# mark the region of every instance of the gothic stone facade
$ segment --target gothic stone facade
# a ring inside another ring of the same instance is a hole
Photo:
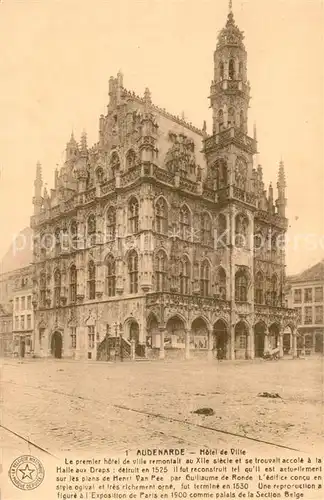
[[[72,135],[67,145],[65,163],[55,174],[55,186],[49,193],[43,189],[41,167],[38,163],[35,183],[34,212],[31,222],[34,233],[34,262],[35,352],[42,356],[100,359],[107,338],[119,337],[127,346],[132,339],[138,355],[165,357],[176,356],[220,356],[228,359],[261,357],[265,349],[279,345],[282,353],[282,333],[289,326],[295,333],[295,315],[284,306],[285,258],[282,239],[287,229],[284,166],[280,163],[276,202],[272,186],[265,190],[260,166],[253,165],[257,150],[256,133],[253,139],[247,133],[250,88],[247,78],[247,58],[242,35],[230,11],[225,28],[220,33],[214,56],[214,75],[210,97],[213,114],[213,132],[208,136],[205,123],[202,130],[154,105],[148,88],[142,98],[124,88],[122,74],[110,78],[108,114],[99,117],[99,142],[88,148],[85,132],[78,144]]]

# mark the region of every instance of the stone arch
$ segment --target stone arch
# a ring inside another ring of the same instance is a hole
[[[106,206],[104,213],[106,239],[109,241],[115,239],[116,231],[116,207],[110,203]]]
[[[167,251],[163,248],[157,248],[154,253],[154,286],[156,291],[167,291],[167,284],[168,258]]]
[[[55,359],[60,359],[62,358],[63,348],[63,335],[61,330],[56,330],[51,334],[50,339],[50,349],[52,357],[57,358]]]
[[[165,347],[178,348],[184,349],[185,345],[186,325],[186,320],[178,312],[177,314],[171,315],[168,319],[166,324]]]
[[[235,78],[235,60],[232,56],[229,60],[228,69],[228,75],[230,80],[234,80]]]
[[[209,321],[201,315],[192,320],[190,334],[190,344],[191,348],[196,349],[208,349],[208,339],[209,335],[210,327]]]
[[[269,327],[268,332],[269,330],[268,339],[268,348],[270,349],[274,349],[278,347],[279,345],[280,325],[278,322],[273,322]]]
[[[212,230],[213,226],[212,221],[212,217],[209,211],[207,210],[203,210],[200,217],[200,242],[203,244],[210,245],[212,242]]]
[[[214,323],[213,328],[213,351],[216,351],[218,359],[228,359],[230,356],[230,340],[228,324],[225,320],[220,318]]]
[[[258,358],[262,358],[264,354],[265,346],[265,335],[267,330],[267,326],[264,321],[258,321],[254,326],[254,349],[255,357]]]
[[[139,323],[136,318],[132,317],[128,317],[124,322],[123,329],[123,336],[125,340],[131,341],[133,338],[135,341],[135,345],[137,346],[140,340],[140,327]]]
[[[109,159],[109,164],[113,172],[114,172],[117,170],[119,170],[121,165],[120,156],[116,150],[115,150],[111,152]]]
[[[155,231],[162,234],[166,234],[168,230],[168,216],[169,208],[168,203],[164,196],[160,195],[157,199],[154,204],[154,221]]]
[[[289,321],[283,325],[283,354],[289,354],[292,352],[293,344],[293,335],[296,335],[296,325],[295,325]]]
[[[227,290],[227,278],[225,269],[220,264],[217,269],[215,273],[215,292],[221,300],[226,300]]]
[[[104,182],[104,171],[101,165],[98,165],[95,170],[95,178],[96,182],[100,184]]]
[[[249,284],[250,276],[248,270],[243,268],[244,269],[238,269],[235,274],[235,301],[238,302],[246,302],[248,301],[249,291]]]
[[[147,318],[146,325],[146,346],[150,348],[160,348],[160,338],[159,323],[157,317],[154,313],[151,312]]]
[[[248,355],[248,342],[249,326],[244,320],[240,320],[235,326],[235,359],[247,359]]]
[[[179,221],[180,237],[185,240],[190,238],[190,233],[192,226],[192,212],[190,208],[187,203],[182,203],[180,208],[179,217]]]
[[[258,304],[264,304],[265,294],[265,278],[264,273],[260,270],[256,273],[254,281],[254,293],[255,303]]]
[[[126,169],[130,169],[136,165],[136,153],[134,149],[132,148],[131,148],[126,152],[125,159]]]

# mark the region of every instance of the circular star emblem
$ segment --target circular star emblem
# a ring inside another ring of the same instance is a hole
[[[44,478],[45,474],[44,468],[42,464],[39,459],[30,455],[24,455],[17,458],[11,465],[9,471],[9,476],[13,484],[18,488],[22,490],[32,490],[38,487],[42,482]]]

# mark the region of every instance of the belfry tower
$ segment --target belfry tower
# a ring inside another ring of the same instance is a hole
[[[212,136],[205,140],[205,150],[208,166],[208,181],[215,180],[214,186],[216,190],[225,188],[227,186],[235,186],[243,191],[253,191],[254,186],[253,173],[253,156],[257,151],[256,137],[251,139],[248,135],[248,111],[250,99],[250,87],[247,77],[247,53],[243,42],[244,35],[235,22],[232,10],[232,4],[230,0],[227,20],[225,26],[219,33],[214,57],[214,76],[211,84],[210,95],[210,101],[213,114]],[[241,198],[247,198],[241,193]]]
[[[235,23],[230,1],[230,9],[225,27],[220,32],[216,49],[214,53],[214,79],[212,83],[210,96],[213,113],[213,133],[218,133],[234,126],[247,134],[247,118],[250,96],[250,88],[247,79],[247,54],[243,42],[244,36]]]

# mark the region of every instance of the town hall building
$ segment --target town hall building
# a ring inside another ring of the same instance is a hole
[[[292,352],[296,354],[296,316],[294,311],[285,307],[285,263],[284,236],[288,226],[286,215],[286,185],[283,162],[278,165],[277,186],[265,188],[261,166],[255,164],[257,139],[248,135],[248,115],[250,92],[247,70],[247,56],[241,32],[230,9],[225,26],[220,32],[214,54],[213,77],[210,90],[210,103],[212,110],[212,134],[208,136],[206,125],[199,129],[154,104],[149,89],[139,96],[125,88],[122,73],[110,78],[108,113],[99,117],[99,142],[89,147],[85,132],[78,143],[72,135],[66,147],[65,163],[55,174],[54,188],[48,192],[43,186],[41,164],[37,165],[31,224],[34,234],[33,279],[33,303],[35,310],[35,355],[82,359],[110,359],[114,356],[129,356],[133,345],[137,357],[162,358],[219,357],[230,359],[251,359],[262,356],[270,348],[278,347],[283,353],[283,331],[291,330]]]

